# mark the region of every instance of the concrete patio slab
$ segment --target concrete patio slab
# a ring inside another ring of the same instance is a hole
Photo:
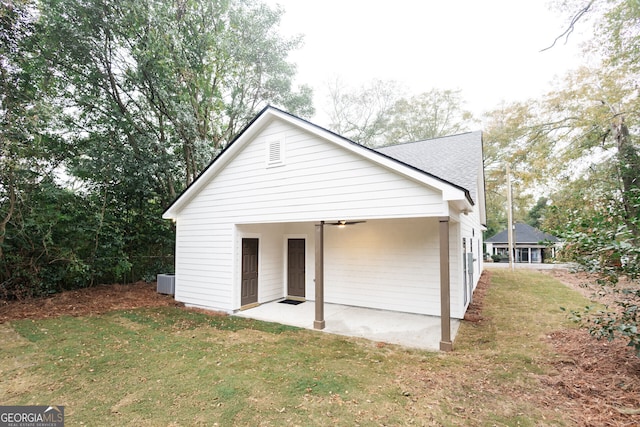
[[[365,308],[326,303],[324,309],[326,326],[323,332],[346,336],[359,337],[374,341],[400,345],[413,348],[438,351],[441,335],[440,317]],[[292,305],[275,302],[265,303],[253,308],[235,313],[236,316],[272,322],[309,329],[313,329],[313,323],[315,315],[315,306],[313,301],[307,301],[298,305]],[[451,336],[454,341],[460,324],[459,320],[451,319]]]

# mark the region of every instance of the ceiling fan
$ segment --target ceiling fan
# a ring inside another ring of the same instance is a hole
[[[332,225],[340,227],[345,227],[346,225],[350,225],[354,224],[363,223],[367,221],[351,221],[341,220],[336,222],[331,223],[327,223],[328,225]]]

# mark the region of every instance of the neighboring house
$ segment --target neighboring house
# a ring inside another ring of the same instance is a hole
[[[316,318],[313,327],[324,329],[324,302],[429,315],[442,316],[442,350],[450,349],[450,319],[463,317],[483,268],[482,235],[486,222],[481,131],[372,150],[274,107],[266,107],[173,203],[162,216],[176,222],[175,298],[187,305],[231,312],[283,298],[297,298],[315,301]]]
[[[561,240],[552,235],[541,231],[527,224],[517,222],[514,226],[513,237],[514,243],[514,262],[523,263],[542,263],[546,260],[555,258],[556,250]],[[501,256],[504,260],[508,262],[508,230],[506,229],[499,233],[485,240],[487,254],[493,256]]]

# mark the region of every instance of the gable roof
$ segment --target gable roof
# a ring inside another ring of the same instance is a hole
[[[420,141],[387,146],[376,150],[380,152],[418,169],[427,171],[452,183],[468,190],[473,201],[477,202],[478,195],[477,186],[477,179],[479,171],[482,166],[482,131],[476,131],[461,134]]]
[[[404,161],[381,151],[377,151],[359,144],[324,128],[272,106],[267,106],[241,131],[203,171],[173,202],[165,211],[162,216],[166,219],[174,218],[184,205],[196,195],[234,156],[246,144],[274,119],[278,118],[309,132],[318,137],[347,149],[379,164],[424,184],[442,191],[443,199],[451,201],[457,200],[468,206],[475,204],[470,189],[424,169],[424,165]],[[480,162],[482,162],[482,151],[480,142]],[[470,187],[475,190],[476,182]]]
[[[561,240],[555,236],[544,232],[527,224],[521,223],[516,223],[514,233],[515,243],[518,244],[526,243],[537,244],[544,241],[557,242]],[[484,241],[487,243],[508,243],[508,230],[506,229]]]

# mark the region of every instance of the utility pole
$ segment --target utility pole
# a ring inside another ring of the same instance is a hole
[[[510,169],[509,164],[506,165],[507,185],[507,196],[508,234],[508,241],[509,263],[509,268],[514,272],[514,252],[513,229],[512,206],[512,197],[511,182]]]

